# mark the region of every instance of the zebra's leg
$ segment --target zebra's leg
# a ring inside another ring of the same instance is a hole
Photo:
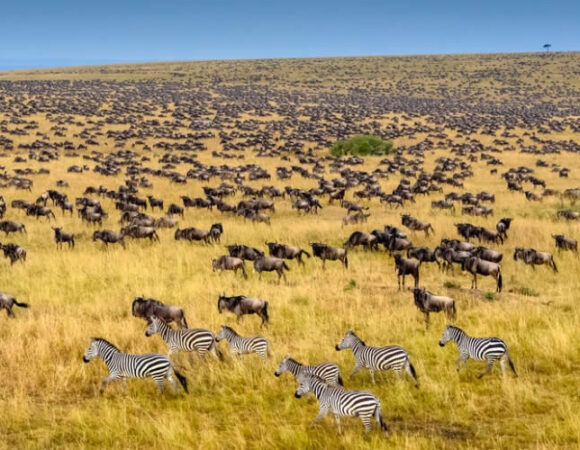
[[[159,390],[159,395],[160,395],[164,392],[165,386],[163,381],[165,377],[169,378],[170,377],[166,375],[168,374],[166,374],[161,377],[154,378],[154,380]]]
[[[370,425],[371,417],[373,417],[368,415],[364,414],[366,415],[360,415],[361,420],[365,429],[365,433],[368,434],[371,430],[371,423]]]
[[[477,377],[480,379],[485,375],[489,373],[491,370],[494,363],[494,360],[489,360],[487,363],[487,365],[485,371]]]
[[[377,384],[375,382],[374,371],[373,369],[369,369],[370,377],[373,384]]]
[[[324,417],[326,416],[329,410],[329,407],[326,405],[321,404],[319,409],[319,413],[317,415],[313,420],[310,426],[313,426]]]
[[[507,356],[504,354],[500,359],[500,365],[502,372],[502,376],[505,376],[506,364]]]
[[[175,393],[177,393],[179,392],[179,388],[177,382],[173,376],[170,368],[170,372],[168,372],[167,376],[166,376],[168,380],[173,388]],[[163,382],[162,383],[163,385]]]
[[[350,378],[351,377],[356,373],[363,367],[361,365],[360,367],[357,363],[354,368],[352,370],[350,374]]]
[[[342,433],[340,421],[340,417],[339,414],[336,413],[334,414],[336,423],[338,428],[338,434],[341,435]]]
[[[110,374],[108,377],[103,380],[102,379],[101,386],[99,392],[101,395],[104,391],[104,389],[106,385],[120,378],[121,377],[117,374]]]
[[[460,355],[456,360],[456,368],[457,372],[459,372],[461,368],[462,365],[464,369],[468,358],[468,357],[465,356],[467,355],[460,354]]]

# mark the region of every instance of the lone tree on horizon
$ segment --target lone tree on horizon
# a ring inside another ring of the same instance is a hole
[[[546,48],[546,52],[550,52],[549,51],[551,47],[551,44],[547,43],[548,44],[544,44],[543,47],[545,50]]]

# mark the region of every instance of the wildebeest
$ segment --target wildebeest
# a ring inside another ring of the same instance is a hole
[[[55,236],[54,235],[57,248],[62,248],[62,244],[66,242],[69,248],[74,248],[75,244],[74,233],[69,233],[63,232],[61,227],[50,227],[53,229]]]
[[[494,250],[484,247],[480,246],[472,251],[472,255],[491,262],[500,263],[503,257],[503,254]]]
[[[576,220],[580,219],[580,212],[571,210],[561,210],[557,212],[557,217],[559,218],[563,218],[567,220]]]
[[[425,316],[425,321],[427,328],[429,325],[429,314],[432,312],[436,312],[445,311],[448,319],[453,320],[456,318],[456,307],[455,302],[452,298],[444,296],[439,296],[435,295],[423,288],[421,289],[413,288],[414,302],[417,307]]]
[[[150,195],[146,198],[148,198],[150,207],[153,210],[157,207],[163,210],[164,206],[164,201],[161,199],[154,198],[154,197]]]
[[[436,257],[443,260],[441,268],[445,271],[452,269],[453,271],[453,263],[462,265],[464,261],[472,256],[471,252],[467,251],[457,250],[452,247],[448,247],[440,246],[435,249],[435,253]]]
[[[340,260],[345,268],[348,268],[348,253],[347,249],[333,247],[329,245],[321,243],[310,243],[313,251],[313,256],[321,259],[323,264],[323,269],[325,266],[325,261],[328,260],[334,261],[335,260]]]
[[[424,222],[412,217],[408,214],[401,214],[402,221],[402,225],[403,225],[413,231],[424,231],[426,236],[429,237],[429,230],[431,230],[434,234],[434,230],[431,224],[427,222]]]
[[[352,215],[347,215],[343,217],[342,222],[342,226],[345,226],[349,224],[356,224],[360,223],[367,222],[368,217],[370,217],[371,213],[364,213],[362,211]]]
[[[226,247],[230,256],[236,257],[241,259],[246,260],[254,261],[264,256],[264,252],[258,249],[250,247],[243,245],[233,244],[235,245],[229,245]]]
[[[158,236],[155,228],[153,227],[137,225],[130,225],[132,226],[122,228],[120,233],[124,236],[128,236],[133,238],[140,239],[147,238],[152,241],[159,241],[159,236]]]
[[[366,233],[359,231],[354,231],[350,236],[344,244],[344,248],[348,249],[355,246],[362,246],[369,250],[378,250],[378,241],[376,236],[370,233]]]
[[[8,220],[5,220],[0,222],[0,231],[2,231],[7,235],[11,233],[19,232],[22,233],[26,233],[26,229],[24,224]]]
[[[96,230],[93,234],[93,243],[100,239],[108,248],[108,244],[120,243],[124,249],[125,247],[124,235],[121,233],[117,233],[111,230]]]
[[[167,211],[167,215],[171,216],[174,215],[178,215],[182,217],[184,217],[184,208],[178,205],[171,203],[173,204],[170,204]]]
[[[145,318],[149,323],[151,317],[156,317],[168,324],[174,322],[181,328],[188,328],[188,326],[183,309],[181,307],[172,305],[166,305],[160,301],[152,298],[136,297],[132,303],[132,315],[135,317]]]
[[[501,292],[502,288],[502,280],[501,267],[499,264],[481,259],[474,256],[466,259],[462,264],[462,270],[470,272],[473,276],[471,288],[473,289],[477,289],[477,275],[492,276],[496,279],[496,292]]]
[[[46,217],[49,222],[51,217],[56,220],[56,218],[54,214],[50,208],[38,205],[32,205],[27,208],[26,213],[27,216],[33,216],[37,218],[37,219],[41,217]]]
[[[260,280],[262,277],[262,272],[265,271],[270,272],[275,271],[278,275],[278,280],[280,283],[282,276],[286,282],[287,280],[284,270],[290,270],[283,259],[274,257],[262,257],[254,261],[254,268],[256,272],[258,272]]]
[[[427,247],[412,247],[407,249],[407,258],[414,258],[422,262],[436,262],[437,266],[441,269],[441,264],[438,258],[437,259],[436,249],[430,249]]]
[[[219,313],[221,314],[223,310],[227,310],[235,314],[238,322],[244,314],[257,314],[262,319],[261,326],[268,323],[269,319],[268,310],[268,302],[258,298],[252,298],[244,296],[237,296],[227,297],[224,295],[219,295],[217,304]]]
[[[12,310],[13,306],[15,305],[22,308],[27,308],[30,306],[26,303],[22,302],[18,302],[14,296],[1,292],[0,293],[0,309],[6,309],[8,317],[14,317],[14,313]]]
[[[22,262],[26,261],[27,252],[24,248],[12,243],[6,244],[0,244],[0,249],[2,249],[5,257],[10,259],[11,265],[13,265],[16,261],[20,260]]]
[[[401,287],[401,276],[402,278],[402,287],[405,288],[405,275],[411,275],[414,279],[414,287],[417,288],[419,283],[419,267],[421,262],[415,259],[405,259],[399,254],[394,255],[396,274],[397,272],[398,287],[400,291]]]
[[[522,248],[515,248],[513,256],[515,261],[522,260],[526,264],[531,265],[534,270],[536,265],[547,265],[552,268],[554,272],[558,272],[558,270],[553,257],[552,253],[543,252],[539,252],[534,249],[530,248],[526,249]]]
[[[555,240],[555,244],[558,249],[558,251],[563,250],[571,250],[578,253],[578,241],[574,239],[566,237],[563,235],[555,235],[551,235]]]
[[[212,271],[233,270],[236,275],[238,270],[241,270],[244,278],[247,278],[247,274],[243,260],[239,258],[231,256],[225,255],[218,258],[212,259]]]
[[[198,229],[193,227],[182,229],[176,229],[174,236],[175,240],[185,239],[191,241],[195,240],[198,241],[203,240],[207,244],[212,240],[216,242],[219,242],[221,234],[223,233],[223,227],[221,223],[216,223],[211,226],[210,230],[206,231]]]
[[[311,255],[307,252],[299,247],[282,244],[275,242],[264,242],[268,247],[269,251],[269,255],[275,257],[285,259],[296,259],[300,265],[304,265],[304,261],[302,259],[303,254],[310,259]]]

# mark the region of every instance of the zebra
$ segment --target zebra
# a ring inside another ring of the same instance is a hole
[[[268,341],[262,336],[252,336],[246,337],[238,335],[230,326],[222,325],[216,337],[216,342],[225,339],[229,342],[231,354],[239,357],[243,354],[256,353],[265,361],[270,355],[268,347]]]
[[[315,376],[321,379],[330,386],[343,386],[343,382],[339,367],[334,363],[326,362],[311,366],[299,363],[288,355],[287,354],[280,363],[278,368],[274,373],[276,377],[281,376],[284,372],[288,371],[297,378],[302,375],[308,375]]]
[[[164,385],[163,380],[166,378],[172,385],[177,392],[178,386],[171,372],[172,370],[184,389],[188,394],[187,379],[174,367],[166,356],[154,353],[138,355],[127,354],[123,353],[115,346],[103,338],[91,338],[90,343],[83,357],[83,362],[88,363],[95,357],[100,356],[104,361],[109,369],[109,376],[101,382],[100,393],[103,393],[105,386],[109,383],[118,379],[122,379],[126,387],[126,378],[141,378],[152,377],[159,389],[161,394],[164,389]]]
[[[349,376],[353,375],[362,368],[369,369],[371,380],[375,385],[374,370],[394,370],[397,376],[401,379],[401,373],[403,369],[407,372],[414,382],[415,387],[419,388],[415,369],[410,361],[409,356],[405,349],[399,346],[372,347],[368,346],[351,330],[349,330],[339,344],[334,348],[338,351],[348,348],[352,349],[355,359],[355,366]]]
[[[371,419],[374,417],[380,426],[386,437],[388,437],[388,428],[382,417],[381,406],[379,399],[371,393],[364,391],[345,390],[341,387],[330,387],[322,380],[314,376],[299,374],[298,377],[299,385],[294,395],[297,399],[309,392],[313,392],[319,402],[319,411],[312,423],[312,426],[330,412],[334,414],[338,429],[338,434],[342,433],[340,421],[340,416],[354,417],[359,416],[367,434],[371,429]]]
[[[505,364],[506,359],[517,378],[517,374],[514,365],[509,355],[507,346],[503,340],[495,337],[481,338],[473,337],[469,337],[464,331],[457,327],[448,325],[444,331],[439,344],[442,348],[448,341],[453,341],[457,344],[460,354],[456,361],[456,367],[458,372],[460,369],[460,363],[465,368],[468,359],[471,358],[475,360],[484,360],[488,362],[485,371],[477,378],[481,378],[485,375],[490,372],[495,361],[499,359],[502,372],[505,376]]]
[[[148,338],[158,332],[169,348],[168,358],[175,353],[182,351],[190,352],[196,350],[203,359],[207,352],[212,352],[220,361],[223,357],[222,353],[217,348],[215,335],[210,330],[202,329],[174,329],[157,317],[151,316],[151,321],[147,328],[145,334]]]

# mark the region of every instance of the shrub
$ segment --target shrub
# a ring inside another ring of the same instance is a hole
[[[354,135],[348,139],[337,141],[332,147],[330,151],[333,156],[352,155],[360,156],[377,155],[387,155],[393,152],[393,143],[390,141],[386,141],[377,136],[367,135]]]

